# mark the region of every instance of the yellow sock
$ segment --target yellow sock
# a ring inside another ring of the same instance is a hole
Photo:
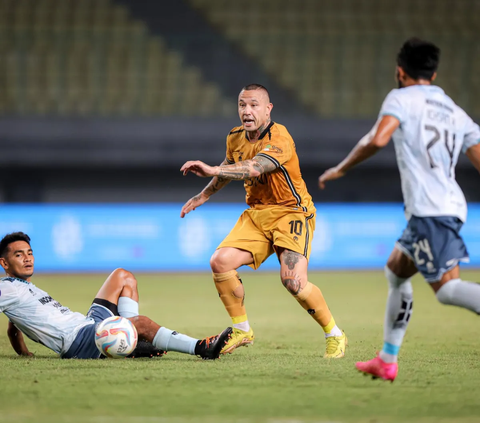
[[[238,276],[238,273],[234,270],[224,273],[213,273],[213,277],[219,296],[223,303],[232,320],[233,324],[241,327],[241,323],[247,322],[248,319],[244,305],[244,290],[243,285]]]
[[[336,324],[328,307],[320,289],[315,285],[307,281],[305,288],[301,290],[299,294],[294,297],[299,303],[313,318],[323,329],[325,333],[329,333],[336,325]]]

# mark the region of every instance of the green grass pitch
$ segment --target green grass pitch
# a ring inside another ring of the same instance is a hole
[[[457,308],[441,306],[420,276],[414,279],[414,312],[400,356],[400,373],[394,384],[364,377],[354,370],[355,361],[372,358],[382,344],[382,327],[387,288],[382,272],[335,272],[310,273],[310,280],[321,287],[339,326],[346,331],[349,341],[346,358],[338,360],[323,360],[324,345],[323,332],[282,286],[277,274],[245,271],[241,275],[245,284],[247,312],[256,334],[255,346],[243,348],[214,362],[205,362],[197,358],[176,353],[157,359],[79,361],[58,359],[44,347],[27,341],[36,358],[20,358],[15,356],[6,336],[7,319],[0,314],[0,360],[0,422],[70,422],[74,423],[233,422],[238,423],[363,422],[367,423],[394,422],[480,422],[480,380],[479,319],[474,314]],[[174,274],[138,275],[141,313],[147,315],[166,327],[197,337],[213,335],[231,323],[218,297],[209,274]],[[86,312],[94,296],[106,275],[37,275],[34,282],[63,304],[76,311]],[[480,281],[480,271],[462,272],[465,279]]]

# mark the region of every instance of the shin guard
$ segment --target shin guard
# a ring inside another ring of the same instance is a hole
[[[246,311],[244,305],[244,297],[245,297],[243,285],[236,271],[234,270],[224,273],[213,273],[213,277],[217,291],[227,311],[232,319],[233,323],[240,323],[246,321],[247,319]]]

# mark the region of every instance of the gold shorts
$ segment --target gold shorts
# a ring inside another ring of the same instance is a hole
[[[310,213],[281,206],[258,206],[244,211],[231,231],[217,248],[232,247],[248,251],[253,255],[254,263],[249,266],[257,270],[266,259],[280,248],[284,248],[303,255],[309,260],[311,244],[315,228],[315,213]]]

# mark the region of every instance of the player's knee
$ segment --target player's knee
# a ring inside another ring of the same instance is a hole
[[[397,262],[394,257],[390,256],[387,261],[385,268],[385,271],[387,268],[396,273],[398,272],[397,267]]]
[[[438,301],[445,305],[455,305],[453,300],[455,295],[455,291],[456,287],[460,280],[456,278],[455,280],[451,280],[444,284],[439,288],[435,294]]]
[[[307,277],[302,278],[297,275],[292,275],[289,273],[281,273],[281,280],[283,285],[287,290],[289,292],[293,295],[298,295],[302,289],[306,287],[307,281]]]
[[[405,271],[404,270],[404,264],[396,257],[391,255],[388,259],[386,265],[384,269],[387,277],[388,279],[388,272],[389,272],[397,278],[400,279],[405,279],[400,276],[404,276]]]
[[[126,270],[122,268],[117,268],[112,272],[112,276],[116,277],[116,279],[120,280],[123,286],[129,286],[132,288],[136,288],[137,284],[137,282],[134,276],[131,272]]]
[[[220,249],[215,251],[210,260],[210,265],[213,273],[224,273],[234,269],[232,267],[229,259],[229,255]]]
[[[410,282],[410,278],[405,278],[397,276],[397,274],[393,272],[387,263],[387,265],[384,269],[385,276],[388,281],[391,288],[395,289],[399,289],[407,291],[412,291],[412,287]]]

